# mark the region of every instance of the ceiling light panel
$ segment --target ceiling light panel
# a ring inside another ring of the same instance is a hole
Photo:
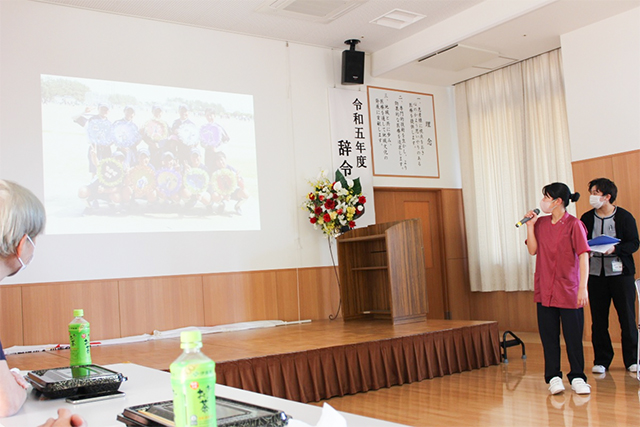
[[[395,9],[369,22],[371,23],[397,29],[401,29],[418,21],[426,17],[423,15],[408,11],[399,9]]]
[[[285,16],[285,17],[302,19],[325,23],[330,22],[368,1],[369,0],[267,0],[254,10],[257,12]]]

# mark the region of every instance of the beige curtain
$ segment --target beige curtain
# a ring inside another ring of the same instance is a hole
[[[555,181],[565,182],[573,190],[569,141],[560,50],[556,50],[459,84],[455,86],[456,112],[461,153],[462,181],[469,254],[471,291],[510,291],[533,290],[534,258],[529,255],[524,244],[526,233],[524,227],[517,229],[514,225],[527,211],[539,205],[542,186]]]

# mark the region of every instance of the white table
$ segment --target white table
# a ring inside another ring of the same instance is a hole
[[[121,364],[105,365],[109,369],[121,373],[129,379],[121,385],[120,390],[126,393],[125,397],[102,401],[75,405],[67,403],[64,399],[38,400],[35,391],[31,391],[23,408],[14,416],[0,419],[0,425],[7,427],[34,427],[44,423],[48,417],[56,417],[58,408],[67,408],[83,417],[88,423],[89,427],[124,427],[124,424],[116,420],[116,416],[122,413],[124,408],[140,404],[173,399],[170,383],[170,373],[134,364]],[[315,426],[323,408],[316,406],[292,401],[221,385],[216,385],[216,395],[227,398],[283,411],[293,418]],[[402,425],[342,412],[349,427],[402,427]]]

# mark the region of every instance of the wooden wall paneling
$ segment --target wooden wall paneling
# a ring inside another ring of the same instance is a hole
[[[618,189],[618,196],[615,203],[632,212],[638,221],[640,214],[640,150],[633,152],[612,156],[612,162],[614,173],[612,178],[615,182]]]
[[[328,267],[324,267],[302,268],[298,270],[299,276],[300,308],[300,316],[302,320],[310,319],[314,320],[327,319],[331,314],[335,315],[338,308],[340,297],[340,293],[336,276],[332,265]],[[342,316],[341,310],[337,315]]]
[[[449,300],[449,307],[451,319],[456,320],[471,320],[470,300],[471,296],[469,280],[468,260],[464,258],[457,259],[446,259],[448,296]]]
[[[16,345],[23,345],[23,326],[22,297],[21,288],[18,286],[5,285],[7,286],[0,286],[0,338],[4,347],[10,347]]]
[[[509,330],[516,332],[537,332],[537,324],[536,307],[533,301],[533,292],[528,291],[524,292],[510,292],[499,291],[495,292],[471,292],[471,314],[473,320],[498,320],[500,331]]]
[[[169,330],[189,326],[204,326],[204,312],[202,282],[202,276],[174,276],[134,279],[124,279],[119,281],[121,332],[123,337],[147,333],[151,333],[155,330]]]
[[[509,329],[510,320],[506,311],[499,309],[503,307],[506,299],[505,292],[471,292],[471,316],[472,320],[493,320],[498,322],[500,330]]]
[[[505,292],[505,306],[499,309],[507,310],[510,321],[514,326],[510,326],[510,329],[515,331],[532,332],[538,332],[537,319],[537,307],[534,298],[533,291],[519,291],[517,292]]]
[[[376,223],[383,223],[401,219],[402,214],[399,210],[395,196],[395,192],[391,189],[384,189],[374,189],[375,201],[375,209]]]
[[[614,176],[613,180],[618,188],[618,196],[615,204],[620,206],[629,211],[634,217],[638,226],[640,227],[640,150],[613,156],[612,160],[614,172]],[[636,268],[636,278],[640,278],[640,250],[634,253],[634,260]]]
[[[250,272],[224,273],[204,276],[203,283],[205,314],[205,322],[207,326],[261,320],[278,320],[278,306],[277,277],[275,271],[254,271]]]
[[[462,189],[442,189],[441,194],[441,202],[443,229],[444,250],[445,254],[447,296],[449,301],[449,309],[452,319],[466,320],[470,318],[470,287],[465,224],[462,194]]]
[[[277,307],[277,320],[294,321],[301,320],[299,314],[298,281],[297,269],[286,269],[284,270],[275,270],[276,275]]]
[[[84,316],[91,324],[91,341],[120,337],[121,327],[117,281],[92,281],[86,282],[22,285],[23,337],[24,345],[68,343],[68,324],[73,318],[73,309],[84,309]]]
[[[444,235],[445,255],[447,259],[459,259],[468,257],[467,252],[466,233],[462,193],[462,189],[443,189],[441,192],[441,198],[442,216],[444,228]]]

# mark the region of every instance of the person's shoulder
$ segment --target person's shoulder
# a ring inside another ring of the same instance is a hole
[[[575,216],[571,214],[568,212],[565,213],[564,221],[570,224],[582,223],[582,221]]]
[[[615,214],[616,216],[618,215],[633,218],[633,216],[630,212],[623,208],[618,206],[616,206],[616,210]]]
[[[567,223],[571,226],[573,230],[577,230],[578,229],[582,231],[585,235],[588,232],[587,227],[583,221],[570,214],[568,214],[567,219]]]
[[[535,224],[536,224],[536,227],[542,226],[546,226],[551,224],[551,215],[545,215],[538,217],[538,218]]]
[[[580,220],[584,222],[585,220],[589,218],[593,218],[593,216],[595,213],[595,209],[592,209],[586,212],[581,215]]]

